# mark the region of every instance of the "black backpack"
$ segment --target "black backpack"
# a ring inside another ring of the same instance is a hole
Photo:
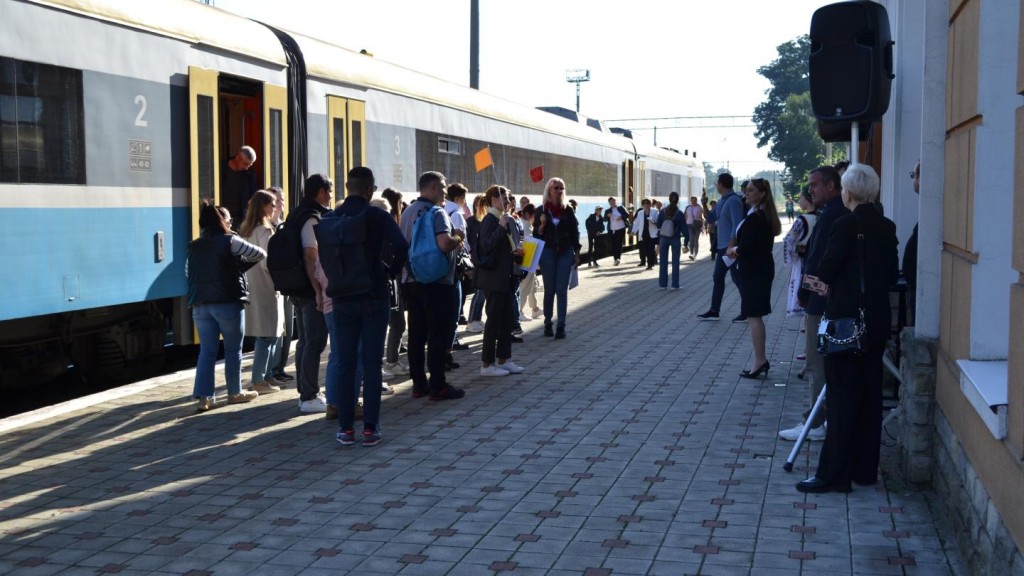
[[[331,212],[324,216],[314,228],[318,242],[319,260],[328,283],[326,294],[331,298],[353,296],[369,293],[372,288],[372,279],[370,273],[370,259],[367,254],[366,231],[366,208],[355,215],[343,215]]]
[[[289,215],[285,222],[279,225],[275,233],[268,242],[267,267],[273,281],[275,289],[283,295],[310,298],[314,297],[315,293],[306,272],[301,237],[301,229],[309,218],[320,219],[319,213],[312,208]]]

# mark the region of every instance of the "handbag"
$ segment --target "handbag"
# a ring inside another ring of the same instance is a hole
[[[866,351],[866,327],[864,319],[865,285],[865,268],[863,243],[864,237],[862,233],[858,233],[857,237],[858,241],[860,278],[859,308],[857,318],[846,317],[835,319],[822,318],[818,330],[817,351],[825,357],[859,356]]]

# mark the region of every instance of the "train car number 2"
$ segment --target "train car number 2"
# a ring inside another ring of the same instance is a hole
[[[146,97],[140,94],[135,96],[134,103],[140,108],[135,119],[135,126],[142,127],[148,127],[148,121],[144,119],[147,107],[147,102]]]

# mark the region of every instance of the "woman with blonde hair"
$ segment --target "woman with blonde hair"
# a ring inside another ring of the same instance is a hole
[[[545,243],[540,259],[541,272],[544,286],[544,335],[562,339],[566,337],[567,292],[571,272],[574,265],[578,267],[580,260],[579,224],[574,211],[568,205],[565,182],[560,178],[550,178],[545,187],[543,206],[534,216],[533,236],[542,239]],[[556,297],[558,308],[557,326],[553,326],[552,319]]]
[[[280,391],[280,383],[273,378],[275,352],[279,337],[282,333],[283,299],[276,293],[265,259],[246,272],[246,278],[249,285],[250,302],[245,325],[245,336],[254,337],[251,389],[263,394]],[[275,229],[272,224],[276,211],[276,200],[274,194],[260,189],[253,195],[248,204],[245,219],[238,229],[241,237],[266,251]]]
[[[739,375],[744,378],[756,378],[763,374],[766,378],[771,364],[766,357],[766,332],[763,317],[771,312],[771,288],[774,277],[775,264],[772,252],[774,237],[781,233],[781,226],[770,185],[766,179],[757,178],[748,182],[744,190],[745,203],[748,208],[747,214],[737,229],[735,245],[728,248],[727,255],[737,260],[741,297],[741,315],[747,317],[754,353],[753,366]]]

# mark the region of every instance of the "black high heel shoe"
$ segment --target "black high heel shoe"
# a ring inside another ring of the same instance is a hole
[[[770,366],[770,362],[766,360],[760,367],[753,371],[743,370],[740,375],[743,378],[751,379],[755,379],[759,377],[763,373],[767,377]]]

